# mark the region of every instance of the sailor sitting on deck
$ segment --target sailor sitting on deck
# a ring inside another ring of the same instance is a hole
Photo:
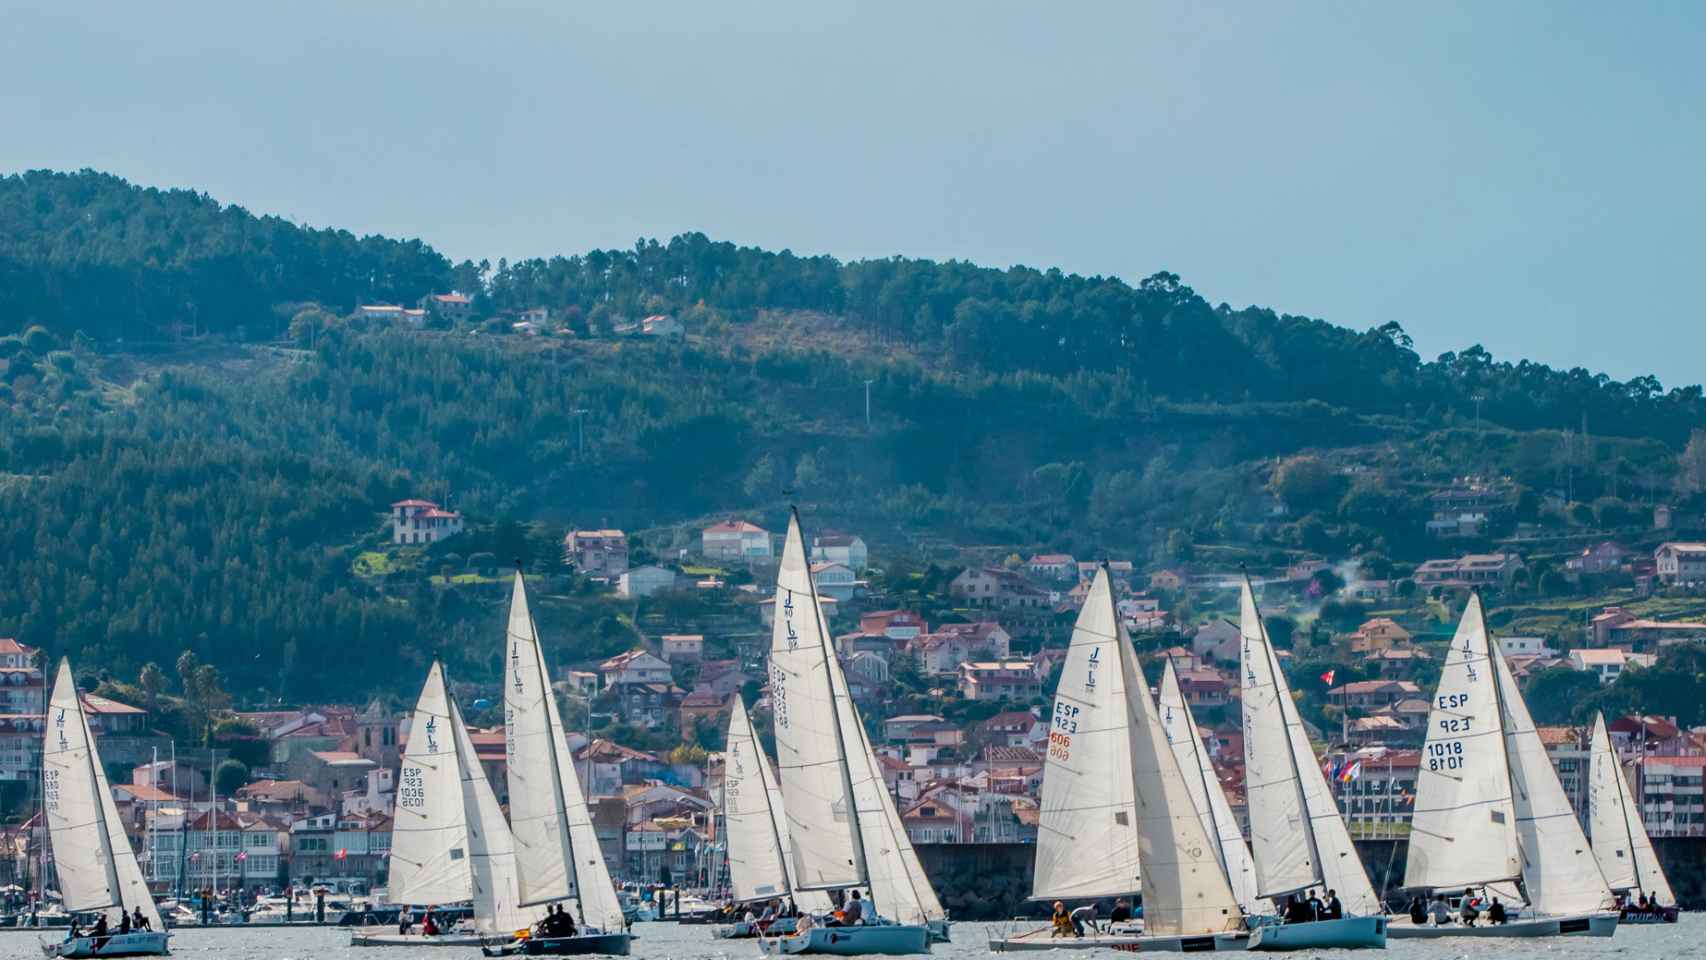
[[[1132,912],[1125,898],[1117,898],[1109,918],[1110,924],[1129,923],[1132,918]]]
[[[1449,906],[1444,895],[1440,893],[1433,902],[1429,910],[1433,923],[1437,926],[1450,925],[1453,921]]]
[[[151,921],[141,910],[139,905],[134,910],[134,915],[132,919],[132,926],[135,931],[152,931]]]
[[[1496,896],[1493,898],[1487,914],[1489,922],[1495,925],[1502,925],[1508,922],[1508,918],[1505,907]]]
[[[120,919],[117,932],[121,936],[129,934],[132,928],[131,919],[129,914],[121,909],[120,914]]]
[[[107,917],[104,912],[99,914],[94,928],[90,932],[89,936],[96,938],[101,938],[106,937],[109,933],[109,927]]]
[[[803,936],[808,935],[810,930],[815,926],[815,920],[813,916],[810,912],[802,912],[797,919],[794,930],[794,936]]]

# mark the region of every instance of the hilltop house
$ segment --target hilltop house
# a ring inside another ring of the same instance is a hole
[[[565,560],[574,566],[583,577],[618,577],[629,569],[629,549],[626,534],[619,529],[574,530],[566,535],[564,543]]]
[[[811,564],[810,569],[813,582],[819,596],[831,597],[842,602],[850,601],[858,594],[860,585],[852,568],[840,562],[817,562]]]
[[[643,650],[632,650],[605,660],[599,668],[605,688],[609,689],[624,684],[651,683],[667,683],[672,681],[672,671],[668,662]]]
[[[1027,571],[1033,575],[1054,580],[1064,581],[1073,580],[1077,572],[1077,561],[1069,554],[1054,553],[1033,555],[1026,564]]]
[[[1412,640],[1412,634],[1390,618],[1378,617],[1364,622],[1355,633],[1350,635],[1350,652],[1355,653],[1369,653],[1406,645]]]
[[[1382,709],[1407,699],[1417,699],[1423,696],[1419,686],[1413,682],[1401,680],[1367,680],[1342,685],[1328,690],[1329,701],[1336,706],[1346,706],[1370,709]]]
[[[1616,572],[1627,563],[1632,553],[1628,548],[1611,541],[1603,541],[1583,549],[1580,554],[1566,561],[1566,569],[1575,573],[1594,575]]]
[[[1568,652],[1567,662],[1573,670],[1595,673],[1601,684],[1608,684],[1614,681],[1626,670],[1634,667],[1650,665],[1654,658],[1650,655],[1628,653],[1621,649],[1614,647],[1601,649],[1573,649]]]
[[[1601,613],[1592,618],[1593,642],[1596,647],[1617,647],[1632,651],[1655,652],[1663,647],[1683,643],[1706,641],[1706,622],[1690,621],[1661,621],[1637,617],[1620,606],[1607,606]]]
[[[460,512],[444,510],[434,502],[418,499],[411,499],[391,503],[391,512],[393,539],[394,544],[430,544],[458,534],[463,531],[463,518]]]
[[[1456,559],[1429,560],[1418,566],[1412,576],[1419,586],[1477,587],[1508,588],[1525,566],[1521,558],[1513,553],[1494,553],[1490,554],[1468,554]]]
[[[681,662],[697,662],[703,658],[704,640],[703,635],[667,634],[659,636],[659,655],[662,660],[670,664]]]
[[[1657,576],[1660,582],[1670,586],[1689,585],[1706,582],[1706,543],[1690,542],[1667,542],[1660,545],[1654,552]]]
[[[962,663],[959,670],[961,695],[967,700],[980,701],[1004,699],[1027,700],[1041,695],[1041,679],[1032,660],[1024,659],[1004,659],[992,661],[978,661]]]
[[[934,633],[920,635],[910,645],[917,658],[920,672],[926,676],[943,676],[956,673],[961,663],[974,659],[1004,660],[1009,657],[1011,649],[1011,635],[993,620],[966,624],[940,624]]]
[[[997,567],[968,568],[955,577],[948,587],[950,596],[964,600],[974,606],[996,609],[1043,609],[1050,605],[1049,595],[1016,572]]]
[[[1216,618],[1203,625],[1196,630],[1191,643],[1192,652],[1199,657],[1207,660],[1236,662],[1241,654],[1241,634],[1238,626],[1224,619]]]
[[[856,573],[864,571],[868,563],[868,550],[866,544],[859,536],[827,531],[813,537],[810,560],[820,563],[832,563],[844,565]]]
[[[705,527],[701,533],[702,545],[701,554],[707,558],[721,560],[760,560],[772,558],[773,554],[771,535],[765,530],[749,522],[742,520],[721,522]]]
[[[420,309],[431,314],[454,320],[467,318],[472,312],[472,300],[468,296],[455,292],[440,294],[432,294],[422,298],[417,305]]]
[[[644,565],[621,573],[617,580],[616,595],[626,598],[644,597],[675,589],[679,577],[675,571],[654,565]]]

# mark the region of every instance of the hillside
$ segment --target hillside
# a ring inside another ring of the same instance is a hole
[[[469,676],[493,676],[498,590],[433,582],[474,552],[520,557],[552,586],[542,614],[574,657],[620,648],[647,610],[584,595],[556,557],[564,528],[620,524],[659,557],[689,545],[696,521],[736,513],[774,522],[791,499],[817,524],[862,529],[886,564],[954,564],[1047,547],[1161,563],[1192,556],[1270,562],[1304,551],[1391,563],[1425,556],[1420,501],[1427,487],[1466,473],[1508,474],[1531,495],[1514,517],[1548,524],[1557,536],[1633,523],[1652,500],[1697,492],[1689,436],[1706,421],[1702,391],[1495,360],[1476,347],[1424,362],[1394,325],[1358,332],[1310,319],[1213,305],[1165,272],[1132,287],[1116,279],[899,259],[848,263],[713,243],[702,236],[497,267],[453,266],[429,247],[258,218],[195,193],[143,190],[106,175],[34,173],[0,179],[0,562],[0,632],[130,677],[144,661],[171,662],[186,646],[223,670],[242,697],[336,696],[406,683],[435,648]],[[385,504],[414,494],[449,500],[476,523],[466,541],[381,575],[357,572],[357,557],[379,546]],[[350,316],[358,303],[404,303],[453,287],[474,292],[472,317],[413,330]],[[657,312],[680,318],[688,333],[680,343],[615,336],[617,325]],[[545,306],[562,326],[549,337],[510,334],[513,312]],[[1570,503],[1544,510],[1537,494],[1557,488]]]

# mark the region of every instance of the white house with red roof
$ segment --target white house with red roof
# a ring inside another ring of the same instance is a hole
[[[974,659],[1003,660],[1010,656],[1011,635],[995,621],[981,621],[976,623],[954,624],[939,624],[936,631],[918,636],[912,644],[920,672],[927,676],[944,676],[956,674],[963,662]]]
[[[438,503],[420,499],[410,499],[391,503],[391,516],[393,528],[393,543],[398,544],[431,544],[462,532],[464,525],[460,512],[443,510]]]
[[[422,310],[451,319],[463,319],[470,315],[472,308],[472,298],[458,292],[432,294],[422,298],[418,305]]]
[[[1077,574],[1077,563],[1073,555],[1062,553],[1035,554],[1026,562],[1026,568],[1031,574],[1055,580],[1066,581],[1075,578]]]
[[[702,555],[709,559],[728,560],[757,560],[768,559],[773,556],[772,537],[768,531],[745,520],[732,520],[712,524],[702,529]]]

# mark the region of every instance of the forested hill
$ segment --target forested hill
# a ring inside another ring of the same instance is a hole
[[[98,341],[222,332],[269,340],[283,331],[293,305],[310,301],[343,313],[360,302],[412,303],[435,289],[478,290],[479,310],[487,313],[542,305],[576,312],[593,330],[623,316],[702,309],[737,325],[768,309],[834,314],[878,339],[957,370],[1072,377],[1090,373],[1118,374],[1146,395],[1182,401],[1319,401],[1358,412],[1418,417],[1459,409],[1479,395],[1485,418],[1517,429],[1578,427],[1585,416],[1594,432],[1681,441],[1706,412],[1698,384],[1666,391],[1650,376],[1619,383],[1581,368],[1563,371],[1527,362],[1498,362],[1477,346],[1424,363],[1393,323],[1360,332],[1266,309],[1213,306],[1172,274],[1158,273],[1138,284],[1020,267],[1000,271],[964,263],[895,259],[849,262],[739,247],[692,234],[617,250],[500,265],[484,285],[479,264],[453,265],[424,244],[298,227],[276,217],[257,217],[194,192],[145,190],[104,174],[34,172],[0,179],[0,334],[41,324],[70,338],[77,330]]]
[[[361,555],[381,544],[385,504],[412,495],[448,498],[474,522],[450,553],[522,556],[536,573],[561,573],[559,539],[568,525],[624,526],[660,557],[690,544],[697,521],[738,513],[773,523],[796,498],[815,524],[861,530],[889,563],[955,560],[951,545],[1171,560],[1200,547],[1280,557],[1288,550],[1408,562],[1422,554],[1422,485],[1470,472],[1508,472],[1529,491],[1565,489],[1578,503],[1559,523],[1617,524],[1687,475],[1678,458],[1703,415],[1701,391],[1495,361],[1477,348],[1424,363],[1395,326],[1357,332],[1302,318],[1213,306],[1167,273],[1132,286],[1113,279],[913,260],[844,262],[716,244],[699,235],[546,261],[454,266],[423,244],[301,228],[189,193],[143,190],[106,175],[34,173],[0,179],[0,633],[130,675],[147,660],[169,665],[187,646],[252,700],[347,695],[408,684],[436,648],[465,676],[495,675],[488,637],[501,627],[501,597],[442,587],[443,555],[406,570],[375,570]],[[631,641],[632,614],[564,593],[536,607],[567,655],[590,655]],[[473,317],[416,331],[351,317],[356,303],[404,303],[453,287],[474,293]],[[1286,486],[1290,519],[1269,521],[1275,461],[1308,450],[1343,466]],[[613,336],[617,324],[660,312],[686,323],[683,343]],[[566,328],[540,338],[510,335],[514,310],[550,306]],[[1706,501],[1706,433],[1689,489]]]

